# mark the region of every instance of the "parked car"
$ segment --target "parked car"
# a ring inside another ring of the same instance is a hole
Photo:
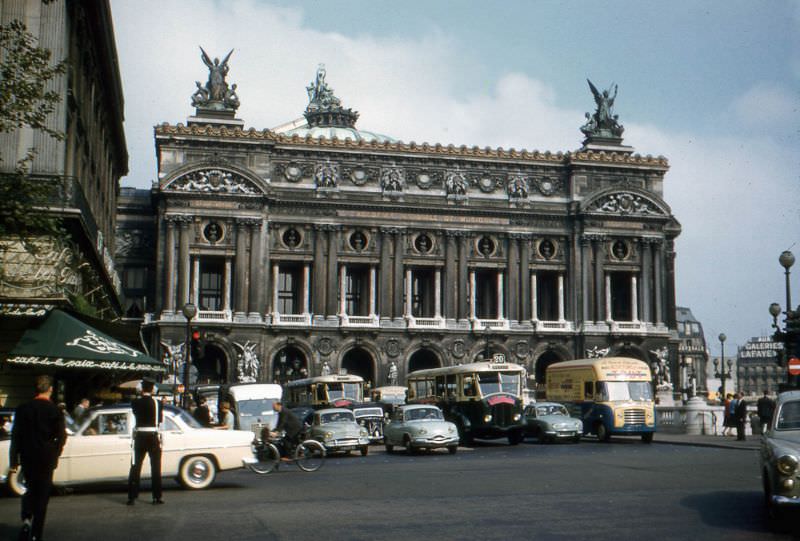
[[[760,452],[760,465],[766,508],[771,519],[779,519],[786,509],[795,509],[800,508],[800,439],[800,391],[783,392],[778,396],[771,426],[762,437]]]
[[[162,477],[175,477],[188,489],[204,489],[213,482],[218,471],[240,468],[244,462],[253,458],[251,446],[254,437],[250,431],[222,431],[203,428],[186,412],[173,406],[165,406],[162,430]],[[63,486],[108,481],[127,482],[131,461],[131,438],[134,419],[130,404],[92,408],[88,411],[83,421],[76,431],[68,430],[67,441],[54,474],[54,484]],[[20,495],[25,492],[24,472],[9,473],[9,440],[0,441],[0,483],[6,483],[11,492]],[[149,461],[145,461],[141,476],[150,477]]]
[[[367,430],[356,422],[353,411],[342,408],[330,408],[315,411],[313,417],[311,425],[308,431],[308,437],[318,441],[325,446],[326,453],[335,453],[340,452],[349,453],[354,450],[358,449],[364,457],[368,454],[370,441]]]
[[[366,429],[371,442],[375,443],[383,441],[384,420],[385,420],[383,407],[378,406],[355,406],[352,411],[358,424]]]
[[[576,443],[580,441],[583,430],[583,424],[581,420],[570,416],[565,406],[551,402],[540,402],[526,406],[523,415],[525,423],[525,434],[536,438],[543,443],[567,439]]]
[[[384,427],[384,441],[387,453],[391,453],[395,447],[403,446],[409,454],[413,454],[417,449],[428,449],[447,448],[451,454],[455,454],[458,448],[459,436],[457,428],[455,424],[444,419],[442,412],[437,406],[429,405],[404,405],[396,408],[390,420]]]

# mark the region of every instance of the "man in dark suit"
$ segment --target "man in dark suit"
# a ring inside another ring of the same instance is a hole
[[[36,378],[36,395],[34,399],[17,407],[15,414],[10,451],[10,467],[13,472],[21,465],[28,491],[22,496],[21,511],[23,526],[20,539],[30,539],[41,540],[52,485],[53,473],[57,466],[66,438],[64,417],[51,399],[53,389],[52,380],[49,376],[43,375]]]
[[[163,420],[162,404],[152,395],[155,382],[146,378],[142,382],[142,396],[132,401],[132,409],[135,417],[134,448],[133,461],[130,471],[128,483],[128,505],[134,505],[139,493],[141,470],[145,455],[149,455],[151,470],[152,504],[163,504],[161,480],[161,443],[158,431],[159,426]]]
[[[741,391],[737,396],[738,400],[735,411],[737,436],[737,440],[742,441],[746,440],[745,432],[747,417],[747,404]]]
[[[282,457],[282,460],[290,460],[293,455],[296,448],[300,441],[299,441],[303,427],[302,423],[298,417],[292,411],[285,409],[281,401],[275,401],[273,404],[273,409],[278,415],[278,421],[274,432],[270,433],[272,437],[277,437],[280,431],[284,431],[284,452],[286,456]]]

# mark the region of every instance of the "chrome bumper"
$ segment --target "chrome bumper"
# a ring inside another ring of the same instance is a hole
[[[782,506],[800,506],[800,498],[795,498],[777,495],[771,495],[771,503],[775,505]]]
[[[247,467],[250,465],[257,463],[259,461],[254,457],[244,457],[242,460],[242,465],[243,467]]]

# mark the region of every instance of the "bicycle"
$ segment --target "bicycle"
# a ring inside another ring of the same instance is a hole
[[[281,463],[295,463],[302,471],[312,472],[321,468],[324,463],[325,453],[324,445],[315,440],[310,439],[302,441],[298,444],[292,457],[287,461],[282,461],[283,437],[275,440],[265,439],[254,443],[254,454],[257,462],[247,465],[252,471],[259,474],[268,474],[278,469]]]

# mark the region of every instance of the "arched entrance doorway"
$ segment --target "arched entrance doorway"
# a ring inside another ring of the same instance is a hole
[[[614,356],[628,357],[643,361],[649,364],[649,360],[642,352],[639,348],[632,345],[622,345],[618,350],[614,352]]]
[[[297,348],[292,346],[288,346],[278,351],[273,359],[273,383],[284,384],[289,381],[305,378],[309,376],[307,361],[306,357],[302,351]]]
[[[369,387],[374,387],[377,380],[375,370],[375,364],[371,355],[365,350],[361,348],[354,348],[347,352],[342,359],[341,368],[348,370],[346,373],[361,376],[365,382],[369,382]]]
[[[544,396],[545,390],[545,382],[546,370],[548,366],[556,362],[560,362],[564,359],[554,351],[548,350],[543,353],[535,362],[535,369],[534,373],[536,382],[536,392],[537,398]]]
[[[227,383],[228,379],[228,359],[223,349],[217,345],[212,343],[206,343],[203,354],[199,359],[194,359],[193,363],[197,369],[197,383],[209,383],[216,384]]]
[[[437,355],[433,351],[423,348],[413,353],[409,359],[408,364],[408,373],[410,373],[418,370],[441,367],[441,363]]]

